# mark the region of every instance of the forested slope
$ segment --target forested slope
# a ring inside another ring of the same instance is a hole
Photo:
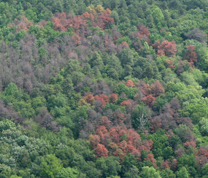
[[[0,133],[0,178],[139,178],[208,178],[208,49],[207,45],[208,25],[208,0],[142,0],[18,0],[0,0]]]

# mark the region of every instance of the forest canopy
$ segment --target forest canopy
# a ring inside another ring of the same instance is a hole
[[[208,51],[207,45],[208,35],[208,0],[171,0],[165,1],[159,0],[28,0],[0,0],[0,129],[0,178],[202,178],[208,177]]]

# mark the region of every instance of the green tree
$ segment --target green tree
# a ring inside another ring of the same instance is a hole
[[[117,157],[113,157],[103,158],[103,157],[99,159],[96,162],[97,168],[101,170],[102,170],[103,176],[104,177],[108,177],[112,175],[114,176],[118,175],[118,171],[119,173],[121,169],[121,167],[119,163],[119,158]]]
[[[157,170],[153,167],[152,167],[144,166],[146,167],[142,167],[141,177],[144,178],[161,178],[160,173],[159,175],[159,171],[155,171]]]
[[[161,10],[158,6],[154,5],[152,9],[151,8],[152,12],[152,15],[154,19],[155,24],[158,29],[161,29],[163,25],[164,21],[164,16]]]
[[[202,118],[199,123],[200,129],[201,134],[205,136],[206,135],[208,134],[208,119]]]
[[[41,173],[40,173],[42,177],[47,178],[55,178],[60,171],[61,171],[62,167],[61,161],[54,155],[50,154],[48,155],[47,155],[42,158],[40,168],[41,166]]]
[[[70,167],[66,167],[68,168],[62,168],[59,172],[55,177],[56,178],[78,178],[79,176],[79,172],[77,170]]]
[[[165,169],[161,171],[160,174],[162,178],[176,178],[176,176],[172,170],[170,169]]]
[[[18,92],[18,88],[17,87],[14,83],[10,83],[7,87],[4,92],[6,96],[10,96],[13,95]]]
[[[184,167],[183,167],[178,171],[176,173],[177,178],[189,178],[189,174],[186,168]]]

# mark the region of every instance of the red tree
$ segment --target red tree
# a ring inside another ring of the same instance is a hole
[[[102,156],[106,158],[108,157],[108,151],[104,145],[100,144],[98,144],[95,150],[96,154],[95,158],[96,157],[102,157]]]
[[[170,168],[169,164],[170,164],[169,160],[164,161],[166,162],[161,163],[162,169],[169,169]]]
[[[196,46],[190,45],[187,47],[187,51],[188,50],[185,54],[185,59],[189,61],[191,68],[193,66],[194,62],[197,62],[197,57],[195,51],[194,53],[195,47]]]
[[[173,42],[168,42],[170,41],[166,40],[164,41],[160,44],[158,41],[154,44],[154,48],[158,49],[157,50],[157,55],[160,56],[164,55],[170,57],[175,55],[177,51],[176,44],[173,40]]]
[[[130,87],[134,87],[135,86],[133,82],[134,81],[128,80],[127,79],[126,86]]]
[[[206,149],[202,147],[202,148],[199,149],[197,155],[200,156],[202,155],[203,156],[207,158],[208,158],[208,149]]]
[[[122,49],[125,48],[129,48],[129,44],[125,41],[124,40],[121,44]]]
[[[155,100],[155,99],[152,95],[148,95],[148,96],[141,98],[141,102],[142,101],[148,105],[150,106],[154,104]]]
[[[167,60],[166,63],[167,63],[167,67],[171,68],[171,69],[175,68],[174,61],[170,60]]]
[[[151,161],[154,165],[156,167],[158,166],[155,164],[156,160],[154,159],[154,155],[150,153],[150,154],[147,155],[147,158],[144,159],[147,160]]]
[[[107,96],[103,94],[99,96],[97,95],[93,98],[96,98],[94,99],[101,102],[103,107],[107,104],[109,100],[108,96]]]
[[[95,97],[94,99],[93,95],[87,93],[85,97],[82,98],[88,103],[92,105],[94,104],[94,101]]]
[[[131,104],[130,100],[126,100],[121,103],[120,104],[121,106],[125,106],[128,111],[132,110],[132,102]]]
[[[160,96],[161,94],[165,93],[165,90],[163,86],[159,81],[155,81],[152,85],[151,83],[151,93],[152,93],[154,97]]]
[[[108,128],[109,127],[109,123],[112,122],[107,118],[109,117],[103,116],[100,122],[101,124],[102,125],[103,125]]]
[[[118,99],[118,95],[114,93],[112,93],[109,98],[109,101],[112,103],[116,103]]]
[[[90,135],[90,139],[89,139],[91,147],[94,149],[95,149],[100,141],[100,136],[96,135]]]
[[[187,141],[184,143],[184,147],[187,148],[190,146],[193,148],[196,148],[196,143],[193,141]]]

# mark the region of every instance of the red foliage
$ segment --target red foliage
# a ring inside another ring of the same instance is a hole
[[[177,51],[176,44],[173,40],[173,42],[170,42],[166,40],[164,41],[160,44],[158,40],[153,46],[155,49],[156,47],[157,52],[157,56],[161,56],[164,55],[170,57],[175,55]]]
[[[193,141],[187,141],[184,143],[184,147],[187,148],[190,146],[194,148],[196,148],[196,143]]]
[[[128,111],[130,111],[132,108],[132,102],[131,104],[130,100],[126,100],[121,103],[120,104],[121,106],[125,106]]]
[[[207,162],[207,158],[205,156],[201,155],[202,156],[196,156],[196,161],[199,167],[202,168]]]
[[[149,152],[153,145],[153,141],[151,140],[141,140],[140,136],[136,131],[132,129],[128,129],[125,127],[118,126],[110,128],[109,130],[104,126],[99,126],[96,131],[96,135],[94,136],[91,135],[89,140],[92,148],[95,149],[96,153],[96,157],[104,156],[105,158],[108,151],[113,155],[115,156],[119,156],[119,157],[122,162],[122,160],[128,152],[129,153],[133,154],[137,159],[139,159],[141,155],[141,151],[145,149],[148,153]],[[154,162],[154,159],[149,159]],[[105,151],[99,151],[103,149]],[[103,145],[101,149],[101,145]],[[150,155],[149,158],[151,157]]]
[[[141,25],[139,28],[139,33],[144,36],[149,36],[150,32],[149,31],[145,25]]]
[[[56,17],[55,15],[52,19],[53,23],[54,21],[54,26],[55,30],[62,31],[67,31],[67,30],[69,27],[69,23],[66,17],[66,13],[65,12],[61,12],[63,13],[59,13]]]
[[[96,135],[91,135],[89,140],[90,142],[91,147],[94,149],[95,149],[100,141],[100,136]]]
[[[125,48],[129,48],[129,44],[125,41],[124,40],[121,44],[122,49]]]
[[[165,93],[165,90],[163,86],[159,81],[155,81],[152,85],[151,83],[151,93],[152,93],[154,97],[160,96],[161,94]]]
[[[152,95],[148,95],[148,96],[141,98],[141,102],[142,101],[148,105],[149,106],[153,105],[155,101],[155,99]]]
[[[156,167],[158,166],[155,164],[156,160],[154,159],[154,155],[150,153],[150,154],[147,155],[147,158],[144,159],[147,160],[151,161],[154,165]]]
[[[199,156],[203,156],[207,158],[208,158],[208,149],[202,148],[201,147],[198,151],[197,155]]]
[[[109,117],[103,116],[100,122],[102,126],[103,125],[106,127],[108,127],[110,122],[112,122],[107,118]]]
[[[166,162],[161,163],[162,169],[169,169],[170,168],[169,164],[170,164],[169,160],[164,161]]]
[[[82,44],[81,43],[81,37],[79,35],[75,34],[72,36],[72,40],[73,39],[75,44],[78,45]]]
[[[97,128],[96,133],[96,134],[100,136],[100,142],[103,144],[105,144],[107,139],[109,138],[109,134],[105,126],[101,126]]]
[[[171,164],[171,168],[174,170],[178,169],[177,168],[177,162],[178,164],[177,159],[173,159],[172,163]]]
[[[127,153],[128,145],[126,141],[124,140],[118,144],[119,148],[125,153]]]
[[[103,94],[99,95],[101,96],[96,95],[94,98],[96,99],[94,100],[97,100],[101,102],[103,107],[107,104],[109,100],[108,96],[107,96]]]
[[[153,147],[153,142],[150,138],[150,140],[145,140],[143,141],[142,150],[144,150],[148,151],[152,149]]]
[[[131,36],[132,36],[133,39],[134,37],[133,42],[134,40],[134,39],[138,38],[140,39],[144,39],[150,46],[151,42],[150,39],[148,37],[150,33],[146,26],[142,24],[138,24],[140,25],[137,25],[137,27],[139,31],[140,32],[133,32]],[[137,45],[135,46],[138,51],[140,50],[142,46],[139,45],[139,48],[138,45]]]
[[[95,150],[96,152],[96,156],[94,157],[102,157],[102,156],[106,158],[108,157],[108,151],[104,145],[100,144],[98,144]]]
[[[28,28],[32,25],[34,24],[30,21],[24,16],[22,16],[20,20],[14,23],[10,23],[6,26],[9,27],[13,27],[13,26],[17,27],[17,31],[24,30],[26,30],[24,31],[28,30]]]
[[[126,86],[130,87],[134,87],[135,86],[133,82],[134,81],[128,80],[127,79]]]
[[[112,93],[109,98],[109,101],[112,103],[116,103],[118,99],[118,95],[114,93]]]
[[[121,138],[120,139],[119,131],[120,127],[114,127],[109,130],[109,131],[112,141],[116,143],[117,144],[118,144]]]
[[[143,95],[147,96],[147,95],[151,94],[151,90],[150,85],[145,83],[146,82],[141,82],[140,84],[140,88]]]
[[[188,50],[185,54],[185,59],[189,61],[191,68],[193,66],[194,62],[197,62],[197,57],[195,51],[194,53],[195,47],[196,46],[190,45],[187,47],[187,51]]]
[[[94,99],[96,99],[92,96],[94,95],[88,94],[84,97],[82,98],[88,103],[92,105],[94,104]]]
[[[54,21],[54,26],[55,30],[62,31],[67,31],[70,26],[74,29],[76,34],[80,35],[79,33],[84,31],[88,28],[87,21],[88,20],[90,20],[92,25],[95,27],[97,26],[103,30],[109,25],[109,24],[114,23],[114,19],[109,16],[109,14],[112,12],[108,9],[107,9],[100,14],[95,14],[86,12],[80,16],[73,16],[70,14],[68,15],[64,12],[56,14],[54,16],[52,19],[53,23]],[[95,21],[95,17],[96,15],[97,19]]]
[[[175,69],[174,61],[170,60],[167,60],[166,62],[169,68],[173,69],[174,67]]]
[[[109,9],[106,9],[105,11],[100,14],[97,14],[97,22],[95,26],[97,26],[103,30],[104,29],[109,25],[112,23],[114,24],[115,23],[113,18],[112,18],[109,16],[111,12]]]
[[[121,110],[117,109],[114,113],[114,123],[117,124],[123,123],[125,119],[126,119],[124,114]]]

